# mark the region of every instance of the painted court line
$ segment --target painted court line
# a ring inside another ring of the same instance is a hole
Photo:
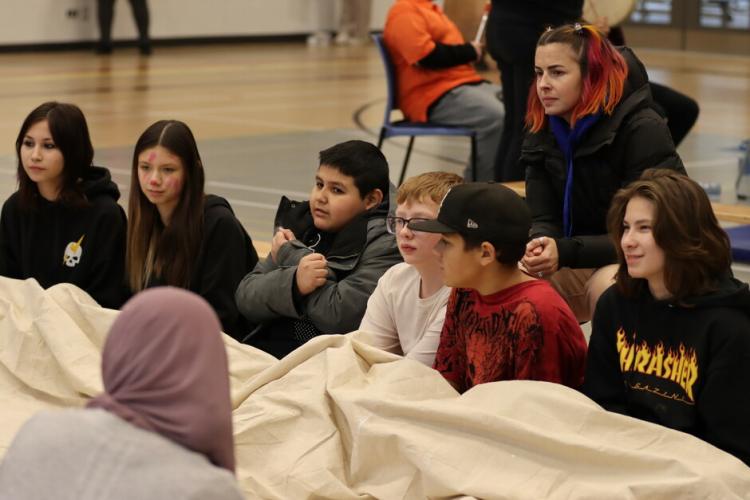
[[[283,195],[298,199],[305,199],[309,196],[309,192],[292,191],[280,189],[263,187],[220,181],[206,181],[206,185],[211,187],[258,193],[278,195]],[[729,157],[684,162],[687,169],[713,168],[726,166],[729,167],[734,167],[733,162],[737,161],[737,157]],[[230,203],[242,206],[272,210],[276,209],[277,205],[239,200],[230,200]],[[118,168],[109,168],[110,173],[130,176],[130,170]],[[16,169],[0,168],[0,174],[9,175],[16,175]],[[127,192],[129,187],[117,184],[121,192]]]
[[[302,192],[254,186],[242,184],[219,181],[206,181],[207,186],[225,189],[233,189],[243,191],[255,192],[267,194],[283,195],[300,198],[305,198],[309,196],[309,192]],[[130,169],[113,168],[109,168],[110,172],[122,175],[130,175]]]
[[[270,194],[286,195],[288,196],[300,198],[305,198],[309,196],[309,192],[302,192],[283,190],[272,188],[266,188],[233,183],[229,183],[220,181],[207,181],[206,184],[210,186],[228,189],[235,189],[244,191],[259,192]]]
[[[271,204],[247,201],[228,198],[227,197],[227,201],[233,206],[241,206],[248,207],[265,209],[270,210],[274,210],[274,211],[278,209],[278,204]]]
[[[739,152],[737,156],[729,156],[721,158],[712,159],[704,160],[688,161],[684,162],[685,168],[710,168],[721,167],[725,166],[736,167],[736,163],[739,157]]]

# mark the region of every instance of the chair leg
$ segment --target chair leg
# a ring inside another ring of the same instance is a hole
[[[477,154],[476,137],[471,135],[471,152],[470,157],[472,181],[475,182],[477,181]]]
[[[404,181],[408,163],[412,149],[413,143],[415,138],[414,136],[410,136],[401,172],[399,179],[398,186],[400,186]]]
[[[385,127],[381,127],[378,141],[377,146],[380,150],[385,139],[385,135],[386,131]]]

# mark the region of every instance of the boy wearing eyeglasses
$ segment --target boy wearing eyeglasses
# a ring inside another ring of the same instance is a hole
[[[459,175],[443,172],[429,172],[409,179],[398,189],[396,214],[385,219],[388,231],[396,236],[398,247],[404,262],[391,267],[379,281],[377,287],[369,299],[360,330],[366,332],[364,339],[369,343],[384,350],[405,356],[432,367],[439,341],[450,291],[443,283],[437,256],[434,252],[434,247],[440,237],[434,234],[413,231],[406,226],[410,223],[434,219],[438,213],[440,202],[451,187],[463,182]]]
[[[239,311],[256,327],[243,341],[280,358],[317,336],[324,334],[343,334],[357,329],[365,310],[368,298],[387,269],[401,261],[394,237],[386,231],[386,216],[389,210],[390,181],[387,161],[377,147],[365,141],[351,140],[321,151],[309,202],[298,202],[282,198],[275,220],[275,232],[269,256],[241,281],[235,296]]]

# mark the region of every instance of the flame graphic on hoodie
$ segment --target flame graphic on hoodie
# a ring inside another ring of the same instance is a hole
[[[654,346],[650,346],[646,341],[635,343],[636,334],[632,335],[632,341],[628,339],[624,331],[621,327],[616,333],[617,337],[616,345],[619,356],[621,372],[634,372],[657,377],[677,383],[685,392],[690,402],[694,402],[693,386],[698,378],[698,358],[694,349],[688,349],[681,342],[678,348],[665,350],[665,346],[661,341]]]

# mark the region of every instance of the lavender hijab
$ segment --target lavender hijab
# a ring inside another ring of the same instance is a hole
[[[146,290],[138,294],[125,305],[110,330],[102,355],[102,373],[105,392],[89,401],[88,407],[105,409],[136,426],[159,434],[191,450],[203,454],[214,464],[234,472],[234,456],[227,356],[221,334],[221,327],[215,313],[205,300],[190,292],[176,288],[163,287]]]

